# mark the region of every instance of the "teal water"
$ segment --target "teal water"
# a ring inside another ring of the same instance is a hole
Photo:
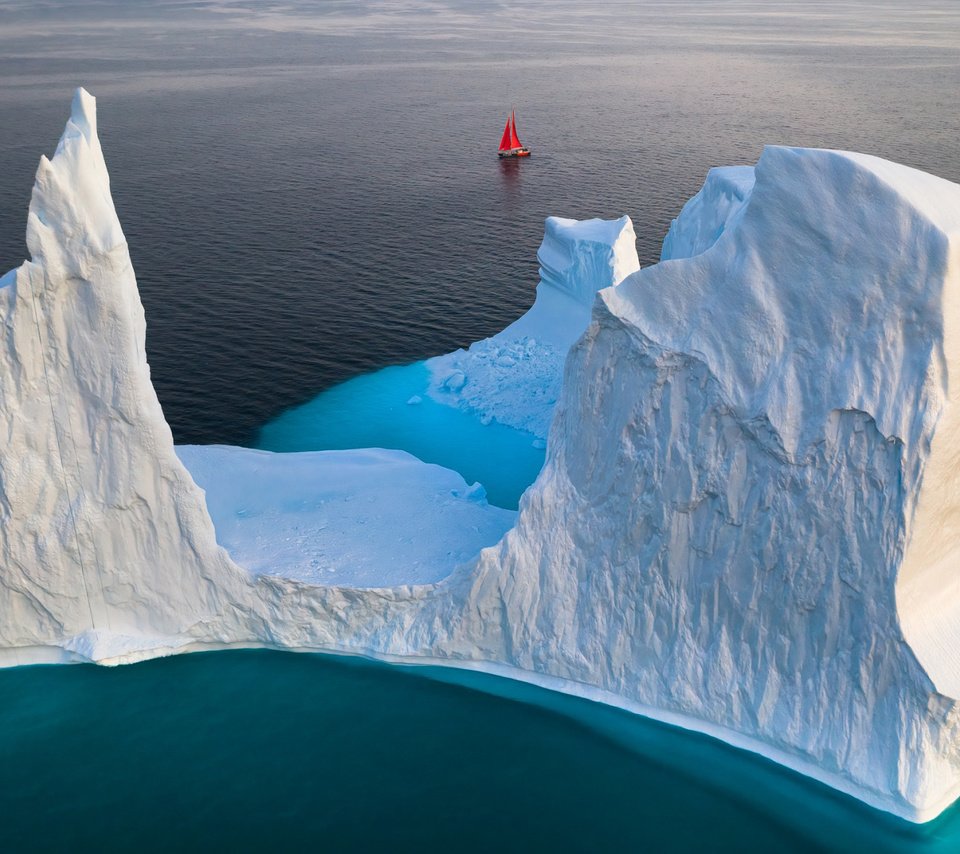
[[[357,377],[325,391],[307,403],[283,413],[261,429],[254,447],[279,452],[377,447],[404,450],[425,461],[458,471],[468,483],[482,482],[491,503],[509,509],[517,509],[519,498],[543,467],[545,450],[534,446],[534,435],[496,423],[483,424],[476,416],[432,401],[427,397],[428,369],[423,361],[411,365],[391,367]],[[422,400],[418,404],[407,403],[415,395]]]
[[[0,848],[5,852],[34,851],[314,850],[599,851],[803,851],[946,852],[960,849],[960,812],[955,808],[933,824],[917,828],[875,812],[769,763],[713,741],[602,706],[491,677],[446,672],[454,680],[468,679],[501,697],[386,666],[325,656],[257,651],[235,651],[182,656],[113,669],[84,666],[24,667],[0,672]]]

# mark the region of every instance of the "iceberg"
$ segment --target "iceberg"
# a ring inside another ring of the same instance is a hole
[[[76,648],[96,659],[100,638],[124,648],[146,636],[176,637],[205,621],[221,596],[242,597],[247,575],[218,547],[202,494],[174,453],[172,436],[154,392],[145,355],[145,321],[126,242],[115,211],[98,136],[94,98],[81,89],[74,96],[72,113],[53,157],[40,159],[29,209],[26,237],[32,259],[0,279],[0,328],[0,402],[3,442],[0,452],[0,644],[5,662],[57,659]]]
[[[55,156],[40,163],[27,226],[31,260],[0,280],[0,417],[6,441],[0,448],[0,664],[88,660],[113,665],[176,652],[244,645],[316,650],[488,672],[593,699],[710,735],[765,756],[911,822],[932,819],[960,795],[960,595],[955,552],[960,541],[956,453],[960,266],[960,186],[897,164],[848,152],[767,147],[755,167],[715,170],[672,225],[660,264],[620,275],[610,265],[610,224],[603,255],[592,241],[565,243],[564,261],[541,257],[548,300],[563,296],[586,327],[550,343],[569,348],[547,438],[546,464],[513,515],[486,503],[480,487],[406,455],[375,450],[278,455],[223,447],[175,449],[150,380],[143,346],[144,316],[97,138],[94,100],[81,90]],[[432,363],[430,393],[473,408],[465,379],[491,360],[479,349]],[[497,393],[483,398],[491,416],[543,428],[544,412]],[[506,340],[550,341],[544,329],[519,325]],[[595,297],[583,285],[599,263],[611,280]],[[418,519],[397,520],[396,503],[408,501]],[[393,560],[388,537],[411,536]]]

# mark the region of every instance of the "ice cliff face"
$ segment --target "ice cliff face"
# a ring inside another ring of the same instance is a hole
[[[601,294],[590,329],[572,351],[544,472],[523,508],[516,528],[484,563],[503,585],[505,608],[526,616],[508,644],[520,666],[584,683],[754,739],[782,760],[903,815],[930,818],[956,797],[959,765],[957,699],[955,483],[956,337],[960,187],[874,158],[835,152],[769,148],[756,166],[756,184],[734,219],[708,214],[709,228],[679,220],[672,233],[708,235],[686,245],[707,251],[644,270]],[[714,241],[716,220],[729,223]]]
[[[96,139],[92,99],[81,93],[55,158],[41,163],[29,221],[31,261],[0,281],[2,418],[6,440],[0,448],[0,636],[3,663],[78,655],[111,663],[221,644],[322,649],[485,670],[594,698],[715,735],[773,758],[912,821],[931,818],[956,798],[960,779],[958,588],[957,408],[960,186],[873,158],[838,152],[769,148],[754,169],[715,170],[672,227],[663,262],[600,292],[588,327],[569,353],[544,467],[505,538],[437,583],[364,588],[314,584],[240,570],[218,548],[201,495],[179,463],[150,384],[143,352],[143,318]],[[572,270],[568,284],[547,289],[576,304],[580,271],[596,268],[589,257],[542,258],[545,284],[557,270]]]

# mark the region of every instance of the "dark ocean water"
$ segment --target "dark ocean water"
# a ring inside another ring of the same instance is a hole
[[[960,4],[953,2],[524,2],[215,2],[211,0],[0,0],[0,272],[20,263],[30,186],[40,152],[51,153],[68,114],[71,89],[82,84],[98,96],[101,137],[148,317],[148,353],[157,390],[178,442],[248,443],[276,415],[353,376],[453,349],[500,330],[531,304],[537,276],[535,255],[545,215],[633,217],[642,262],[653,263],[669,223],[712,165],[755,161],[764,143],[851,148],[887,157],[960,180]],[[607,712],[589,707],[590,728],[553,713],[382,668],[360,668],[313,657],[228,653],[119,668],[32,668],[0,673],[0,835],[0,849],[270,848],[281,842],[323,850],[348,848],[786,850],[960,850],[957,812],[915,831],[778,770],[698,738],[635,720],[629,738],[596,733]],[[500,163],[493,155],[507,110],[516,105],[521,138],[535,153],[524,163]]]

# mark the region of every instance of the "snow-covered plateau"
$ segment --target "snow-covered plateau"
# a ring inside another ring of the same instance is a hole
[[[0,279],[0,664],[89,660],[113,665],[181,651],[241,646],[318,650],[485,671],[594,699],[708,734],[768,757],[912,822],[930,820],[960,794],[960,498],[956,474],[960,469],[960,186],[868,155],[769,147],[755,166],[713,170],[670,228],[659,265],[638,270],[630,222],[548,220],[535,312],[491,341],[432,362],[430,394],[495,420],[548,434],[546,464],[514,514],[487,503],[482,487],[404,453],[369,450],[276,455],[240,448],[175,448],[145,362],[144,317],[97,135],[94,99],[81,89],[55,156],[40,162],[27,220],[28,262]],[[545,387],[566,351],[560,394],[509,396],[512,366],[537,367],[517,347],[545,353],[543,377],[515,376],[525,388]]]

